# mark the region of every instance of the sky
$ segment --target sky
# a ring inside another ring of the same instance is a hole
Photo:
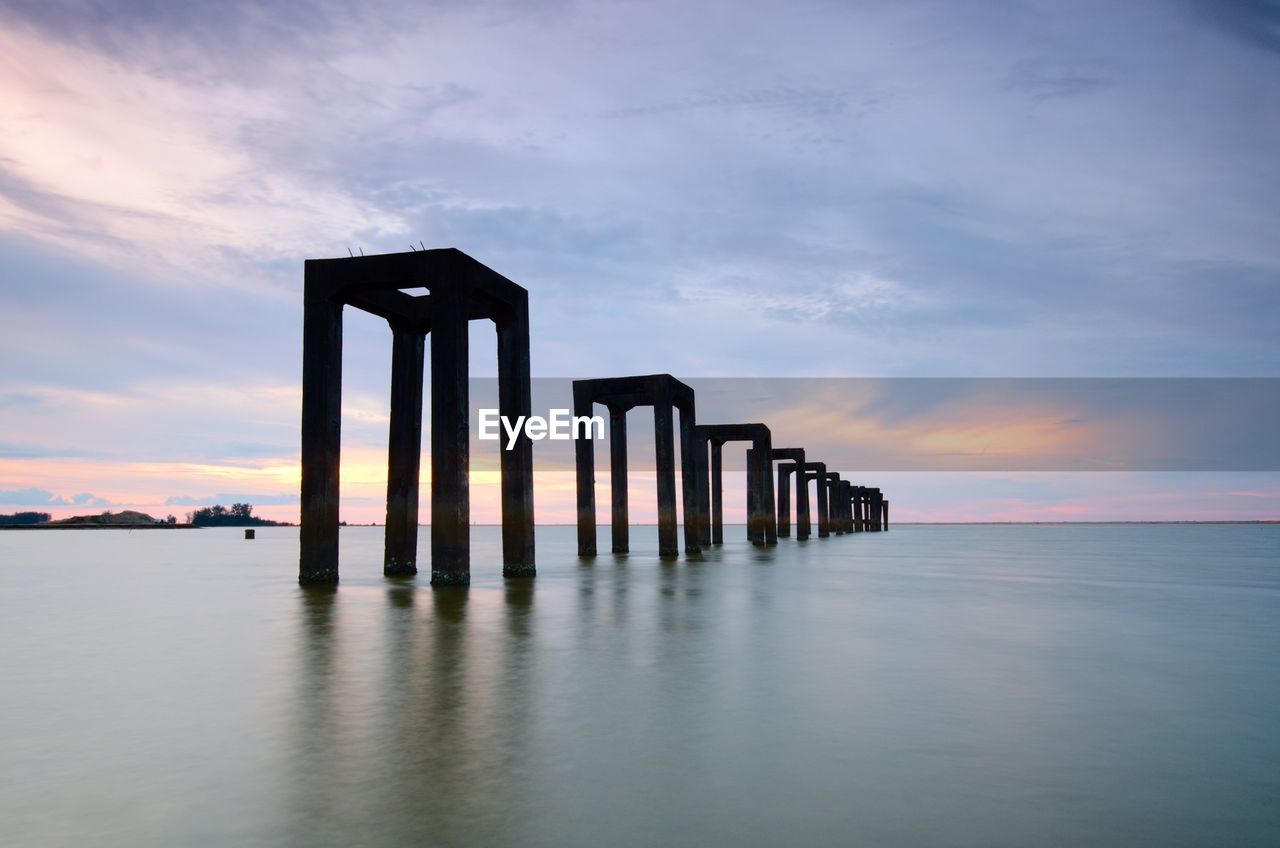
[[[496,2],[380,3],[0,2],[0,510],[41,509],[60,515],[124,508],[176,514],[214,501],[249,500],[266,516],[297,518],[303,260],[444,246],[459,248],[530,290],[533,374],[561,378],[668,372],[681,377],[1280,377],[1280,5],[1270,0],[1151,2]],[[1280,518],[1280,473],[1259,471],[889,473],[897,515],[918,520],[1097,518]],[[384,322],[348,309],[345,324],[343,518],[381,521],[391,342]],[[573,482],[553,467],[538,478],[538,520],[570,520]],[[473,374],[493,374],[492,329],[473,325]],[[473,517],[496,518],[494,482],[476,472]],[[638,478],[633,516],[646,521],[653,504]]]

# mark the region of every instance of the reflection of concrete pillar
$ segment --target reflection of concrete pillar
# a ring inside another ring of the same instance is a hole
[[[304,296],[304,328],[303,351],[301,509],[299,582],[304,583],[338,583],[339,483],[341,404],[342,305],[307,285]]]
[[[445,286],[432,293],[431,363],[432,402],[431,406],[432,516],[432,585],[464,585],[469,583],[469,399],[468,395],[469,339],[469,299],[466,292],[452,286]]]
[[[710,484],[712,539],[712,544],[723,544],[723,489],[722,456],[723,443],[717,440],[711,440],[711,461]]]
[[[505,577],[535,577],[535,545],[532,442],[522,429],[513,448],[500,453],[503,538],[503,573]],[[499,413],[512,421],[532,413],[529,324],[526,294],[521,290],[521,298],[508,315],[497,321]]]
[[[594,480],[594,440],[578,438],[574,440],[576,480],[578,545],[578,556],[595,556],[597,552]],[[588,386],[574,382],[573,387],[574,416],[590,418],[594,409]]]
[[[384,548],[384,575],[415,575],[418,532],[418,520],[424,362],[424,334],[393,326],[393,337],[386,518]]]
[[[790,475],[783,464],[779,464],[777,470],[777,533],[779,537],[786,538],[790,537]]]
[[[675,446],[673,438],[673,408],[670,393],[660,389],[654,401],[655,451],[657,478],[657,497],[659,552],[660,556],[675,556],[679,555],[675,495]]]
[[[681,408],[679,423],[681,462],[682,507],[684,519],[684,532],[685,552],[688,556],[701,553],[701,546],[699,541],[701,520],[699,516],[699,495],[698,476],[700,465],[697,461],[694,449],[695,412],[691,399],[686,408]]]
[[[627,553],[629,549],[628,502],[627,486],[628,482],[626,429],[626,410],[618,406],[609,406],[610,436],[611,499],[612,513],[611,529],[612,533],[612,552],[617,553]]]

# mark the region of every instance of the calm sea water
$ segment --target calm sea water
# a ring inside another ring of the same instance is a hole
[[[335,593],[296,586],[296,529],[260,529],[252,542],[237,530],[0,532],[0,843],[9,846],[453,846],[835,846],[1280,845],[1280,526],[901,526],[884,534],[863,534],[755,551],[730,527],[731,543],[702,562],[665,564],[644,553],[579,562],[572,527],[539,527],[537,580],[502,582],[497,528],[475,528],[472,588],[433,591],[424,581],[387,582],[380,574],[380,527],[343,530],[343,583]],[[656,532],[633,528],[635,550],[656,551]]]

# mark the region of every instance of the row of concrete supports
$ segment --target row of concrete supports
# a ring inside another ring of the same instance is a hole
[[[389,576],[416,574],[424,367],[428,335],[431,355],[431,583],[467,584],[470,577],[469,447],[469,321],[488,318],[497,327],[499,414],[511,421],[531,414],[528,291],[459,251],[440,249],[306,262],[304,290],[300,582],[337,583],[338,567],[343,308],[349,305],[386,319],[393,336],[384,573]],[[611,425],[612,549],[628,551],[626,412],[637,406],[652,406],[654,418],[660,555],[678,554],[673,423],[678,410],[685,551],[690,554],[723,541],[722,448],[729,441],[748,441],[748,536],[754,544],[771,545],[790,533],[789,474],[796,474],[797,539],[810,536],[808,483],[817,481],[818,535],[887,527],[887,507],[875,489],[840,487],[839,475],[827,473],[824,464],[807,461],[803,449],[773,448],[770,431],[763,423],[697,426],[693,389],[668,374],[574,381],[574,415],[590,417],[597,402],[608,409]],[[501,450],[503,574],[527,578],[535,574],[532,445],[528,433],[521,429],[512,448]],[[576,438],[578,553],[585,556],[596,554],[593,440]],[[773,462],[790,461],[777,469],[781,499],[775,500]]]
[[[659,549],[660,556],[678,556],[677,516],[675,494],[675,448],[672,436],[675,410],[679,415],[685,553],[698,554],[705,545],[723,544],[723,447],[727,442],[744,441],[752,445],[747,450],[747,536],[754,545],[772,545],[791,533],[791,479],[795,476],[796,538],[804,541],[811,535],[810,484],[816,493],[818,537],[887,528],[887,505],[878,489],[852,485],[820,462],[808,461],[803,448],[774,448],[769,428],[761,423],[697,425],[694,390],[669,374],[573,381],[574,416],[590,418],[597,403],[607,407],[610,423],[611,548],[614,553],[629,553],[628,467],[626,437],[626,413],[637,405],[654,407]],[[590,440],[578,439],[575,444],[579,556],[597,555],[594,446]]]

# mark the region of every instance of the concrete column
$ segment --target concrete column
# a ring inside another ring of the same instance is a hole
[[[710,441],[705,438],[694,438],[694,448],[697,465],[697,473],[699,512],[699,546],[708,546],[712,543],[711,528],[711,514],[708,451]]]
[[[698,476],[701,467],[696,458],[693,435],[696,422],[696,413],[691,399],[688,408],[680,410],[679,431],[680,435],[682,508],[684,519],[683,529],[686,555],[697,555],[701,553],[700,536],[701,525]]]
[[[393,328],[390,423],[389,434],[387,496],[384,550],[384,576],[417,574],[416,556],[417,550],[425,336],[407,328]]]
[[[660,556],[679,556],[675,494],[675,446],[673,438],[673,408],[669,392],[659,391],[654,401],[655,453],[657,476],[657,495],[659,552]]]
[[[804,541],[809,539],[811,535],[811,516],[809,492],[809,488],[805,478],[806,474],[804,464],[795,465],[796,471],[796,537],[798,541]]]
[[[785,464],[779,464],[777,468],[777,533],[779,537],[786,538],[790,537],[790,475],[785,469]]]
[[[340,454],[342,338],[342,305],[320,294],[311,286],[306,286],[304,299],[303,375],[301,436],[302,440],[300,555],[299,582],[306,583],[338,583],[339,481]]]
[[[503,577],[535,577],[535,547],[532,442],[522,429],[513,448],[507,451],[505,442],[500,453],[503,537]],[[532,413],[529,328],[527,299],[526,295],[503,320],[497,322],[499,403],[499,414],[512,421]]]
[[[764,437],[753,447],[752,455],[755,466],[755,477],[757,481],[759,517],[763,527],[763,540],[765,545],[776,545],[778,541],[778,530],[776,516],[775,492],[772,474],[773,461],[772,457],[771,438]]]
[[[747,448],[745,458],[747,539],[754,545],[763,545],[765,541],[764,529],[761,515],[762,499],[762,488],[759,483],[759,471],[756,459],[756,451],[752,448]]]
[[[882,518],[884,531],[887,532],[889,528],[889,502],[885,499],[882,503]]]
[[[723,489],[722,456],[723,443],[717,440],[711,440],[711,458],[710,487],[712,538],[712,544],[723,544]]]
[[[629,549],[628,482],[626,416],[627,410],[616,406],[609,406],[610,434],[611,503],[612,507],[612,552],[617,553],[627,553]]]
[[[829,480],[829,507],[832,512],[832,519],[833,531],[838,535],[844,535],[845,531],[844,516],[844,507],[840,499],[840,492],[842,480],[837,476]]]
[[[468,384],[469,350],[469,299],[465,291],[452,286],[443,286],[432,292],[431,373],[432,548],[432,585],[469,585],[469,407]]]
[[[577,507],[578,554],[581,557],[597,555],[594,479],[594,439],[574,439]],[[593,405],[588,386],[573,384],[573,416],[591,418]]]
[[[818,533],[819,538],[827,538],[830,534],[830,519],[828,494],[826,480],[825,463],[807,463],[808,466],[814,468],[815,472],[813,479],[817,482],[816,490],[818,513],[818,522],[819,526]]]

